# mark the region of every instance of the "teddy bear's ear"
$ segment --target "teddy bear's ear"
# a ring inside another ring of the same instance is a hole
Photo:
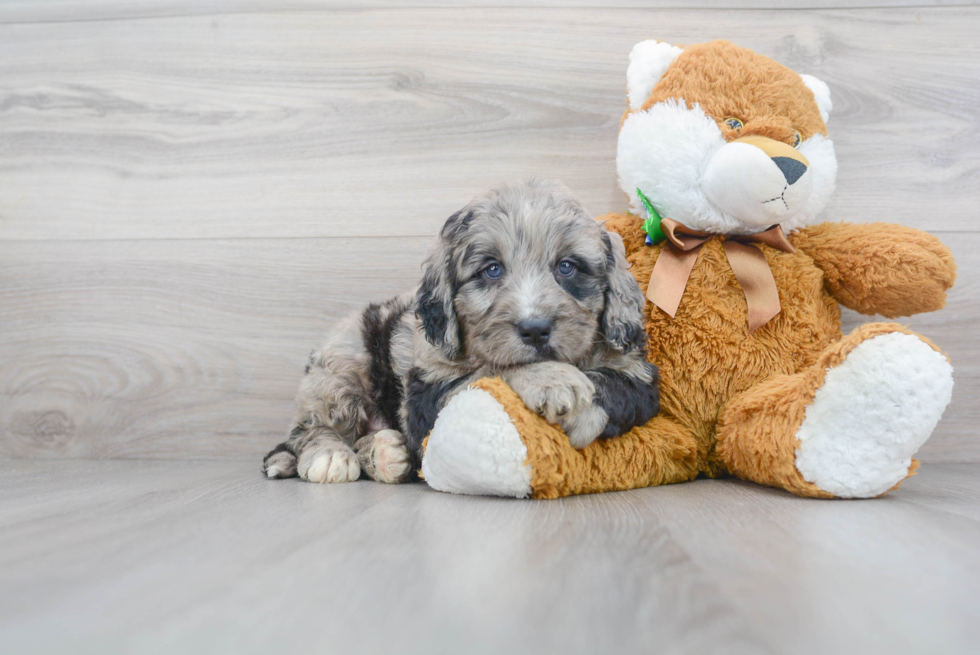
[[[822,120],[826,123],[829,119],[829,115],[833,107],[829,88],[826,83],[812,75],[804,74],[800,74],[804,83],[811,91],[815,97]]]
[[[629,106],[631,110],[638,110],[648,98],[653,88],[657,84],[673,61],[682,53],[682,49],[664,42],[659,42],[652,40],[647,40],[636,44],[630,54],[630,61],[627,72],[627,85]]]

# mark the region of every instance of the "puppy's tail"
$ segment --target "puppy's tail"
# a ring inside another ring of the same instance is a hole
[[[297,475],[297,457],[291,445],[288,441],[280,444],[268,453],[263,460],[263,472],[268,478],[273,479],[293,477]]]

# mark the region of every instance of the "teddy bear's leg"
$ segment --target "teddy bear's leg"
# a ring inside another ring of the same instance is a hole
[[[422,475],[430,486],[438,490],[456,493],[518,497],[553,498],[576,494],[629,489],[693,479],[697,473],[696,447],[693,435],[661,416],[619,437],[596,441],[581,451],[572,448],[562,431],[525,407],[518,396],[499,378],[481,380],[452,398],[442,410],[428,439],[422,465]]]
[[[911,457],[930,435],[949,402],[953,386],[952,368],[946,358],[933,344],[897,324],[865,324],[823,352],[815,365],[794,375],[776,376],[736,397],[726,406],[718,423],[716,453],[734,475],[763,484],[780,487],[802,496],[853,498],[879,497],[913,474],[918,464]]]

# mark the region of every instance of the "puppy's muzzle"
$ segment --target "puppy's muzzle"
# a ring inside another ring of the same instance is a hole
[[[519,321],[516,326],[517,330],[522,342],[539,350],[545,347],[548,343],[553,329],[554,323],[551,319],[543,318],[532,318]]]

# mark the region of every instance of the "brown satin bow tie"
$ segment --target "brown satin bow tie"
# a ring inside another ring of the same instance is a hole
[[[788,253],[795,253],[795,248],[788,242],[779,224],[757,234],[730,237],[693,230],[670,218],[662,218],[661,227],[668,240],[656,262],[648,287],[647,298],[671,317],[675,315],[701,246],[713,236],[722,236],[724,250],[732,270],[745,296],[748,309],[748,326],[750,333],[765,324],[780,312],[780,302],[774,278],[764,254],[754,243],[762,243]]]

